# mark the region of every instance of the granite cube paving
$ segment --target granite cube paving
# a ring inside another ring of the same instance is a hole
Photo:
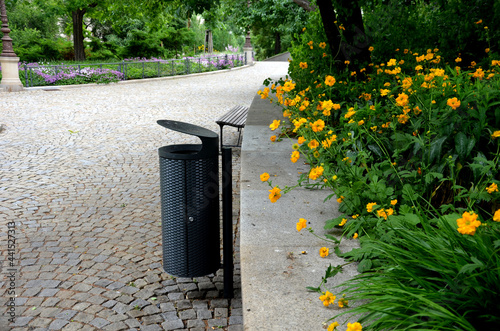
[[[199,143],[199,139],[159,127],[155,121],[165,119],[187,122],[218,132],[219,128],[214,121],[235,105],[249,106],[265,78],[272,76],[286,75],[286,67],[263,62],[246,68],[213,74],[118,84],[60,87],[48,91],[32,88],[19,93],[1,93],[0,144],[1,155],[0,202],[0,233],[5,233],[8,225],[14,223],[16,235],[17,314],[15,323],[9,323],[8,330],[39,330],[171,330],[189,328],[219,327],[224,330],[233,327],[238,318],[231,319],[229,301],[223,297],[221,272],[196,279],[167,275],[162,268],[162,251],[158,148],[170,144]],[[239,243],[240,150],[233,148],[234,244]],[[238,136],[237,129],[225,128],[225,143],[235,144]],[[235,245],[235,277],[239,275],[238,245]],[[6,299],[7,281],[0,279],[0,294]],[[241,297],[239,279],[235,278],[236,297]],[[5,322],[4,311],[0,311],[0,322]],[[1,248],[2,259],[6,257],[6,249]]]

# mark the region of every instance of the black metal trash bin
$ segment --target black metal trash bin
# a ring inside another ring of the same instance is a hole
[[[176,121],[160,120],[156,122],[169,129],[199,137],[203,144],[193,144],[171,145],[159,148],[162,225],[163,265],[165,272],[178,277],[197,277],[213,273],[220,268],[219,178],[218,152],[218,136],[215,132],[190,124]]]

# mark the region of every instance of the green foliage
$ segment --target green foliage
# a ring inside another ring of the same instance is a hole
[[[361,260],[368,256],[377,261],[380,266],[367,273],[358,276],[344,284],[348,288],[343,291],[351,301],[364,300],[364,305],[352,308],[349,313],[361,315],[359,320],[367,330],[406,329],[465,330],[497,329],[500,325],[498,295],[500,291],[499,224],[491,222],[480,228],[475,235],[465,237],[456,231],[456,220],[460,218],[460,214],[451,214],[430,220],[412,213],[407,215],[389,217],[385,226],[390,236],[375,238],[365,237],[362,243],[362,248],[346,253],[344,257],[357,260]],[[406,220],[414,218],[418,223],[411,223]]]
[[[388,1],[365,1],[364,18],[367,32],[375,49],[374,54],[379,60],[389,57],[395,49],[409,49],[413,52],[421,53],[430,48],[437,48],[441,50],[443,57],[450,61],[460,55],[468,66],[472,60],[478,62],[486,55],[485,48],[500,50],[500,2],[493,0],[451,1],[447,0],[416,1],[390,0]],[[481,20],[482,24],[475,24]]]

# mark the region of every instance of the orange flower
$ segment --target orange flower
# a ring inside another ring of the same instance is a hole
[[[276,129],[280,126],[280,120],[274,120],[273,123],[272,123],[269,125],[270,129],[274,131]]]
[[[298,151],[294,151],[293,153],[292,151],[291,157],[291,161],[294,163],[296,163],[300,156],[300,153]]]
[[[312,123],[310,123],[310,127],[311,126],[313,131],[316,132],[320,132],[324,129],[325,125],[325,123],[322,119],[318,119],[318,120]]]
[[[264,173],[260,175],[261,182],[262,181],[264,182],[267,181],[270,177],[268,173]]]
[[[307,62],[300,62],[299,64],[300,68],[304,69],[308,68]]]
[[[298,223],[296,224],[296,228],[299,232],[303,229],[307,227],[307,220],[303,218],[300,218]]]
[[[474,235],[476,230],[481,224],[481,223],[478,219],[477,221],[478,215],[473,212],[470,213],[467,211],[462,214],[462,218],[457,219],[457,223],[458,227],[457,231],[462,234],[473,235]]]
[[[459,107],[460,107],[460,101],[455,97],[453,98],[451,98],[447,100],[447,105],[451,107],[455,110]]]
[[[408,103],[408,95],[407,95],[404,93],[400,93],[396,99],[396,101],[397,105],[402,106],[406,106]]]
[[[319,253],[322,258],[323,256],[323,258],[328,256],[329,254],[329,248],[325,247],[321,247],[323,248],[320,248]]]
[[[325,84],[328,86],[333,86],[335,84],[336,80],[333,76],[329,75],[327,75],[325,79]]]
[[[269,190],[270,194],[269,193],[269,198],[272,203],[275,203],[281,196],[281,190],[277,187],[275,187],[271,190]]]
[[[309,177],[310,179],[315,180],[319,178],[323,173],[324,169],[322,166],[319,166],[315,167],[310,170]]]
[[[298,144],[303,144],[306,140],[304,137],[300,136],[298,139]]]
[[[498,188],[497,184],[493,183],[488,187],[486,189],[489,194],[495,193],[493,192],[497,192],[499,191]]]
[[[274,135],[270,137],[270,140],[273,142],[277,141],[276,140],[276,135]]]
[[[500,209],[498,209],[495,213],[493,217],[493,221],[500,222]]]
[[[318,147],[319,145],[318,141],[314,139],[312,140],[308,143],[308,146],[310,149],[314,149]]]

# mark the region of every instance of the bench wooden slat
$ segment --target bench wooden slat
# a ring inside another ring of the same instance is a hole
[[[229,125],[235,127],[241,128],[245,126],[246,119],[248,114],[248,107],[240,106],[236,106],[232,108],[232,109],[217,120],[216,123],[220,125]]]
[[[220,146],[222,151],[223,143],[223,126],[226,125],[232,126],[237,128],[240,133],[238,140],[238,146],[241,138],[241,130],[245,125],[248,113],[249,108],[244,106],[236,106],[231,108],[228,112],[219,118],[216,122],[220,127],[221,134],[220,135]]]

